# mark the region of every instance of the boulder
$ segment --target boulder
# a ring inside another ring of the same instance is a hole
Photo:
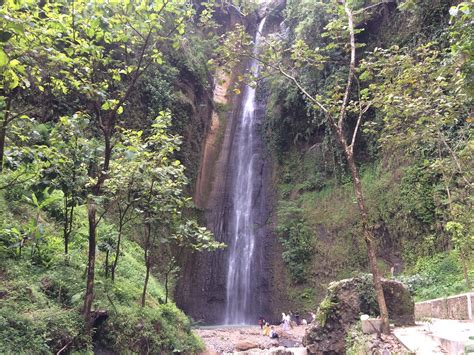
[[[377,316],[379,313],[372,281],[371,274],[363,276],[334,282],[329,285],[325,299],[320,303],[314,327],[308,328],[302,343],[307,347],[309,354],[344,354],[346,335],[351,325],[357,322],[361,313]],[[400,282],[392,280],[381,280],[389,313],[390,321],[398,325],[409,325],[414,324],[414,302],[407,288]]]
[[[235,346],[235,350],[238,351],[244,351],[256,348],[257,348],[260,346],[256,343],[251,341],[243,340],[241,341],[239,341]]]

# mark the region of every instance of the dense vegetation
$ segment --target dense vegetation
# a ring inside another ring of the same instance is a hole
[[[220,66],[232,73],[238,60],[252,53],[250,27],[239,26],[220,38],[222,17],[212,15],[231,6],[255,22],[255,2],[163,0],[0,1],[0,349],[6,353],[57,353],[97,349],[138,353],[196,352],[203,346],[191,331],[191,322],[172,302],[181,254],[223,248],[202,225],[189,196],[198,171],[203,141],[210,124],[214,68]],[[288,0],[285,9],[270,4],[268,26],[272,28],[259,54],[263,79],[258,91],[268,104],[263,133],[275,162],[276,228],[291,286],[287,291],[297,310],[314,310],[328,282],[367,271],[403,280],[419,300],[470,290],[473,276],[474,221],[472,216],[473,162],[473,1],[370,1]]]
[[[472,206],[473,168],[472,111],[472,2],[406,1],[396,4],[354,0],[351,4],[354,16],[356,55],[354,79],[347,105],[347,119],[342,128],[349,142],[355,143],[354,156],[360,175],[370,225],[377,245],[378,268],[385,277],[392,277],[393,272],[409,283],[417,299],[445,296],[470,289],[473,270],[471,258],[473,231]],[[295,0],[289,1],[283,14],[274,13],[274,17],[283,16],[285,26],[284,38],[276,35],[265,57],[276,76],[267,81],[268,105],[266,125],[267,140],[278,164],[278,232],[284,247],[283,255],[293,284],[292,296],[300,299],[299,306],[313,308],[316,298],[307,295],[320,295],[328,281],[353,275],[367,268],[366,246],[359,237],[363,228],[354,199],[353,180],[344,154],[323,111],[314,100],[331,108],[331,102],[342,102],[350,57],[346,20],[342,6],[334,7],[331,2]],[[283,56],[271,52],[278,47]]]
[[[103,348],[112,350],[150,353],[196,351],[203,346],[191,331],[189,319],[170,301],[178,268],[176,261],[183,250],[212,250],[221,246],[206,229],[200,226],[190,200],[188,182],[196,174],[199,152],[197,148],[204,135],[207,116],[196,122],[200,104],[211,87],[207,64],[212,45],[204,34],[206,18],[198,16],[195,6],[186,1],[75,1],[1,1],[0,10],[0,275],[1,282],[0,347],[4,353],[58,353],[81,349]],[[195,135],[183,142],[182,137],[192,124],[196,124]],[[186,98],[183,84],[198,98]]]

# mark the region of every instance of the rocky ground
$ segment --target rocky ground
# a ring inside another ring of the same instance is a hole
[[[356,341],[358,343],[358,347],[352,348],[352,353],[356,353],[363,354],[372,355],[411,354],[397,339],[394,335],[386,335],[382,334],[378,337],[376,334],[366,335],[359,332],[353,333],[349,332],[349,337],[352,337],[352,342]]]
[[[274,354],[282,355],[293,354],[307,354],[306,350],[302,344],[302,339],[308,326],[295,326],[288,332],[284,333],[280,326],[275,326],[275,328],[280,335],[280,338],[276,340],[262,335],[260,328],[255,326],[237,327],[222,326],[220,327],[207,327],[199,328],[194,330],[203,340],[206,346],[206,350],[203,355],[237,354],[241,355]],[[388,336],[384,335],[379,336],[375,335],[364,335],[359,332],[352,332],[351,330],[350,335],[353,341],[357,341],[361,347],[359,351],[365,354],[383,355],[396,354],[409,354],[393,335]]]
[[[276,331],[280,334],[280,339],[271,339],[267,336],[263,336],[259,326],[235,327],[207,327],[195,329],[195,332],[202,338],[206,345],[206,355],[232,353],[238,351],[243,351],[251,349],[268,349],[280,347],[301,347],[304,334],[307,327],[302,325],[293,327],[290,331],[284,333],[281,326],[275,326]]]

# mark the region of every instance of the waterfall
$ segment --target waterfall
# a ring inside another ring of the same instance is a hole
[[[233,190],[231,191],[232,205],[229,215],[229,251],[227,271],[226,291],[225,324],[246,324],[255,322],[258,315],[251,314],[251,304],[257,297],[255,288],[252,288],[252,279],[255,275],[255,240],[256,236],[253,207],[255,203],[255,179],[262,179],[256,168],[259,160],[259,149],[255,148],[261,138],[257,137],[256,106],[256,89],[246,84],[243,94],[242,109],[236,127],[233,144],[233,148],[235,158],[233,176]],[[254,54],[258,51],[262,31],[266,17],[260,21],[255,37]],[[255,59],[251,59],[248,68],[256,78],[259,73],[259,64]]]

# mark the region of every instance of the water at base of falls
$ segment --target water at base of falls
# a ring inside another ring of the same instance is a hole
[[[255,88],[247,85],[244,90],[241,114],[237,123],[233,145],[235,160],[233,175],[233,190],[230,194],[233,204],[230,212],[229,225],[230,240],[228,248],[229,252],[226,287],[225,324],[254,324],[259,316],[255,314],[251,315],[251,304],[256,296],[252,287],[252,278],[256,276],[255,263],[255,228],[253,207],[255,198],[254,193],[255,180],[262,177],[256,170],[256,165],[258,158],[258,152],[255,148],[256,134],[256,92]],[[255,39],[254,53],[258,50],[259,42],[262,30],[265,23],[264,17],[259,24]],[[259,66],[257,61],[252,59],[249,64],[249,69],[256,78],[259,72]]]

